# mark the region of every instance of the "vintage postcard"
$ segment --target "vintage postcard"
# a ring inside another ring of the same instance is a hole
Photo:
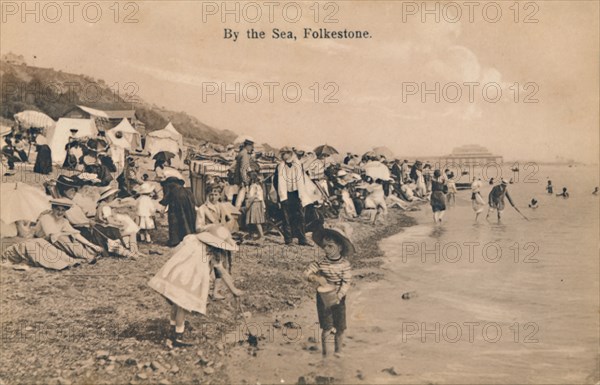
[[[446,1],[432,0],[214,1],[182,0],[0,1],[0,220],[0,302],[1,346],[0,384],[598,384],[600,380],[599,144],[600,134],[600,3],[596,1]]]

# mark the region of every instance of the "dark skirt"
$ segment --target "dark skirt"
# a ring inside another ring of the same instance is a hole
[[[431,205],[433,212],[444,211],[446,210],[446,202],[445,195],[440,191],[434,191],[431,195]]]
[[[52,167],[51,150],[48,145],[39,145],[37,148],[37,155],[33,171],[36,173],[47,175],[52,172]]]
[[[346,321],[346,310],[345,303],[346,295],[342,298],[339,304],[327,308],[323,302],[320,295],[317,292],[317,307],[318,317],[321,329],[328,330],[335,326],[337,331],[343,331],[347,328]]]

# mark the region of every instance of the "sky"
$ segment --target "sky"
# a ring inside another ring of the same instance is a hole
[[[26,14],[21,2],[1,2],[0,52],[22,54],[30,65],[89,75],[122,89],[128,81],[137,84],[137,94],[146,101],[178,111],[185,111],[211,126],[253,136],[258,142],[268,142],[276,146],[330,144],[342,151],[364,152],[375,146],[385,145],[400,157],[447,154],[459,145],[480,144],[510,160],[554,161],[557,156],[585,162],[599,161],[599,59],[599,3],[595,1],[544,1],[521,3],[499,1],[492,7],[483,2],[472,8],[464,2],[427,2],[403,2],[397,1],[271,2],[227,2],[228,9],[239,7],[239,20],[225,12],[223,2],[165,1],[120,2],[115,9],[115,2],[77,3],[69,21],[69,9],[59,1],[56,9],[37,2],[28,3],[33,13]],[[304,28],[369,31],[369,39],[304,39]],[[271,39],[273,28],[294,33],[297,39]],[[266,39],[246,39],[246,30],[265,31]],[[225,28],[241,33],[237,40],[225,39]]]

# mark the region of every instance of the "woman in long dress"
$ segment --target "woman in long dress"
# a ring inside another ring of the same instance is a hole
[[[224,282],[235,297],[240,296],[244,293],[235,287],[232,278],[223,266],[223,260],[230,252],[239,250],[237,245],[226,228],[216,225],[201,233],[187,235],[184,239],[173,251],[172,256],[149,282],[149,286],[165,297],[171,305],[170,324],[173,328],[171,338],[172,345],[178,347],[192,346],[191,342],[185,340],[183,334],[185,330],[185,320],[187,312],[195,312],[205,315],[209,291],[211,270],[215,268],[219,271]]]
[[[446,209],[446,202],[445,191],[446,187],[444,178],[442,178],[440,170],[436,169],[433,174],[433,178],[431,180],[431,187],[432,191],[430,201],[433,213],[433,218],[435,223],[441,223]]]
[[[65,213],[73,204],[69,199],[60,198],[51,200],[51,211],[42,213],[38,219],[32,234],[33,238],[9,247],[3,254],[5,258],[14,263],[26,263],[33,266],[56,270],[61,270],[78,264],[83,261],[94,263],[97,255],[101,252],[102,248],[88,241],[75,229],[71,225],[65,217]]]
[[[50,148],[47,144],[47,141],[45,137],[40,134],[36,139],[36,150],[37,154],[35,163],[33,171],[40,174],[47,175],[52,172],[52,153]]]

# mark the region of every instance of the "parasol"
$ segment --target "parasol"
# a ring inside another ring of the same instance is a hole
[[[57,123],[47,115],[41,112],[31,110],[27,110],[16,114],[14,116],[15,121],[22,127],[27,129],[30,128],[42,128],[47,129],[52,127]]]
[[[379,156],[383,156],[387,159],[389,160],[393,158],[394,156],[393,152],[387,147],[385,146],[379,146],[381,147],[377,147],[373,148],[372,152],[376,155]]]
[[[365,174],[370,177],[374,179],[379,179],[386,180],[390,178],[390,172],[387,166],[378,161],[371,161],[364,165]]]
[[[328,155],[338,154],[339,153],[336,149],[331,146],[325,144],[319,146],[314,149],[314,151],[317,156]]]
[[[171,153],[173,152],[165,151],[160,151],[154,155],[152,159],[159,161],[167,162],[171,159],[175,158],[175,154]]]
[[[0,204],[1,208],[0,213],[0,219],[7,224],[20,220],[35,221],[43,211],[50,209],[49,197],[45,195],[44,191],[33,186],[19,182],[14,183],[2,183],[0,187],[0,195],[2,198]]]

